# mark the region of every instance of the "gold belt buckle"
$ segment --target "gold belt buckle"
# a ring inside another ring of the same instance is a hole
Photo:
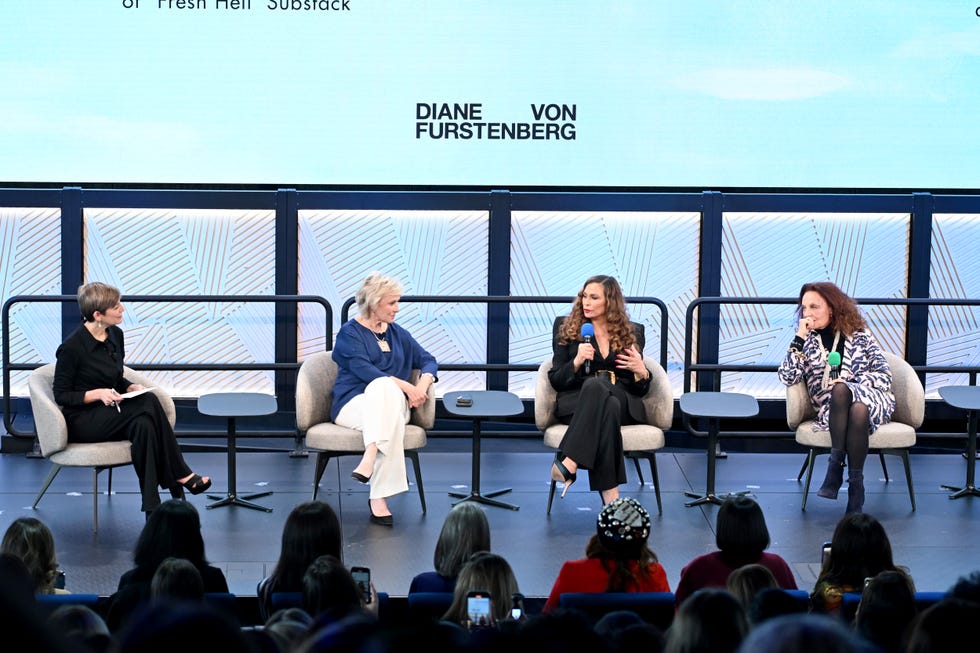
[[[596,370],[596,376],[606,376],[611,384],[616,385],[616,376],[613,370]]]

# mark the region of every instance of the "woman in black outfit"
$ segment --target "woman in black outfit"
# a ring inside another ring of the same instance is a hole
[[[226,578],[220,568],[210,565],[207,561],[198,510],[190,502],[172,499],[162,503],[150,516],[139,537],[134,552],[134,567],[121,575],[116,593],[109,597],[106,620],[112,632],[118,632],[135,612],[152,598],[152,581],[159,566],[169,558],[180,558],[189,561],[200,573],[205,593],[225,593],[229,591]]]
[[[589,278],[577,296],[569,316],[556,320],[553,342],[553,363],[549,375],[550,384],[557,390],[556,416],[562,422],[569,425],[552,468],[552,479],[565,484],[562,496],[576,479],[578,468],[589,469],[590,489],[600,492],[604,505],[619,497],[619,485],[627,482],[620,425],[641,423],[646,419],[642,399],[649,389],[651,374],[643,363],[644,330],[642,325],[630,321],[621,288],[614,277],[600,275]],[[582,326],[591,331],[587,342]]]
[[[84,323],[58,347],[53,389],[55,400],[62,408],[67,424],[69,442],[99,442],[129,440],[132,444],[132,456],[142,495],[142,510],[148,514],[161,504],[157,487],[170,489],[173,498],[182,498],[184,488],[196,495],[210,488],[211,480],[193,473],[184,460],[171,425],[157,397],[151,392],[124,399],[121,394],[144,389],[143,385],[130,383],[123,375],[125,350],[123,332],[118,326],[122,321],[124,309],[119,289],[100,282],[93,282],[79,287],[78,302]]]

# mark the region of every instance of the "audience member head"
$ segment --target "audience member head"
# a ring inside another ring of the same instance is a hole
[[[94,610],[88,606],[80,604],[66,604],[58,607],[47,617],[46,624],[52,631],[62,635],[72,649],[80,652],[93,653],[102,653],[109,650],[113,644],[113,640],[105,620]]]
[[[770,545],[770,536],[761,506],[753,498],[743,495],[737,495],[725,499],[719,508],[716,519],[716,545],[725,561],[733,568],[758,561],[761,555]]]
[[[151,597],[158,600],[177,600],[200,601],[204,599],[205,595],[204,581],[198,568],[188,560],[181,558],[169,557],[164,559],[156,569],[151,582]]]
[[[202,651],[220,651],[224,653],[254,653],[253,649],[238,623],[230,616],[206,603],[191,603],[179,601],[165,602],[147,602],[140,607],[116,638],[119,650],[128,653],[170,653],[191,648]]]
[[[321,555],[331,555],[343,561],[341,525],[336,513],[330,505],[321,501],[309,501],[296,505],[287,517],[282,530],[280,555],[272,575],[275,587],[284,588],[284,591],[301,591],[303,577],[310,564]]]
[[[49,653],[74,652],[67,643],[46,625],[37,606],[33,582],[25,564],[19,557],[8,553],[0,553],[0,631],[7,642],[29,643],[31,653]]]
[[[20,556],[5,552],[0,552],[0,586],[4,591],[4,595],[10,600],[26,606],[35,607],[35,585],[29,569]]]
[[[645,653],[658,653],[663,650],[665,643],[665,637],[663,631],[653,624],[647,622],[636,613],[628,610],[619,610],[607,613],[598,619],[594,626],[595,633],[605,642],[607,650],[614,651],[641,651]]]
[[[726,588],[748,609],[757,594],[766,589],[779,589],[778,582],[769,568],[759,563],[750,563],[737,568],[730,573],[726,582]]]
[[[867,580],[862,593],[855,617],[854,627],[856,632],[867,640],[877,645],[886,653],[898,653],[903,650],[905,629],[913,620],[917,612],[915,601],[915,589],[911,577],[903,571],[891,570],[882,572]]]
[[[720,588],[704,588],[696,591],[685,599],[680,605],[666,634],[666,645],[664,650],[668,653],[731,653],[736,650],[748,632],[749,626],[745,610],[740,602],[728,591]]]
[[[310,564],[305,573],[302,581],[303,609],[314,618],[329,613],[331,619],[336,619],[358,610],[362,607],[361,593],[352,575],[339,559],[332,555],[323,555],[318,557]]]
[[[154,570],[168,557],[184,558],[199,567],[207,564],[199,514],[193,504],[183,500],[171,499],[161,503],[150,515],[140,535],[135,548],[134,561],[137,567]]]
[[[751,630],[737,650],[741,653],[874,653],[873,649],[845,627],[838,618],[819,613],[802,613],[771,617]]]
[[[374,643],[373,639],[379,632],[377,620],[365,611],[359,611],[336,620],[327,622],[324,626],[315,622],[311,627],[308,635],[293,649],[293,653],[357,653],[372,650]]]
[[[263,629],[274,641],[281,652],[293,651],[306,636],[314,620],[306,610],[294,607],[278,610],[265,622]]]
[[[53,534],[45,523],[33,517],[19,517],[9,525],[0,544],[0,552],[15,555],[23,561],[32,579],[35,593],[50,594],[54,592],[58,565]]]
[[[952,587],[949,588],[947,594],[952,597],[975,602],[980,604],[980,571],[974,571],[959,577]]]
[[[547,613],[542,613],[534,616],[521,628],[520,635],[523,650],[538,653],[601,653],[614,650],[596,632],[591,621],[585,613],[577,610],[560,609]]]
[[[808,609],[807,601],[801,601],[794,597],[787,591],[780,589],[763,589],[752,600],[748,608],[748,616],[750,625],[757,625],[774,617],[799,613],[806,613]]]
[[[510,618],[513,594],[521,592],[513,571],[507,560],[498,554],[483,551],[473,554],[460,571],[455,588],[452,603],[442,619],[464,625],[467,619],[467,596],[470,591],[479,590],[489,592],[491,599],[491,616],[495,623]]]
[[[598,542],[608,555],[603,557],[615,557],[626,560],[638,560],[647,547],[651,521],[648,513],[638,501],[629,497],[620,497],[605,505],[600,511],[597,517],[596,532]]]
[[[435,571],[443,577],[455,579],[470,556],[479,551],[490,551],[491,546],[490,527],[485,511],[477,503],[465,501],[457,504],[450,509],[443,523],[436,545],[433,559]]]
[[[957,598],[946,597],[920,612],[909,627],[909,632],[905,647],[905,653],[929,653],[964,650],[964,646],[976,636],[976,626],[980,621],[980,604]]]
[[[865,579],[875,576],[882,571],[898,569],[893,563],[892,550],[889,539],[882,524],[873,516],[867,513],[850,513],[841,519],[836,526],[831,542],[831,550],[829,558],[822,568],[817,580],[818,584],[825,581],[858,589],[862,588]]]
[[[602,559],[608,573],[608,580],[606,591],[626,591],[637,584],[637,576],[644,576],[649,573],[648,566],[658,560],[656,554],[647,544],[651,530],[651,521],[648,513],[637,500],[627,497],[620,497],[605,505],[597,516],[596,533],[590,539],[586,547],[586,557]]]

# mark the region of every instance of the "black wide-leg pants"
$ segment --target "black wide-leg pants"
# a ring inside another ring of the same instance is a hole
[[[569,426],[560,445],[561,453],[577,463],[580,468],[589,470],[589,490],[601,491],[610,489],[626,482],[626,474],[621,429],[621,425],[636,423],[629,413],[626,392],[621,386],[611,383],[604,377],[598,376],[585,379],[580,391],[575,412],[570,417],[558,418]]]
[[[68,418],[69,441],[84,443],[129,440],[132,444],[132,457],[142,496],[142,510],[146,512],[155,509],[160,503],[158,488],[170,488],[177,484],[177,480],[190,474],[191,470],[184,460],[175,435],[167,416],[157,397],[150,392],[119,402],[119,409],[99,403],[91,404],[86,410],[76,413]]]

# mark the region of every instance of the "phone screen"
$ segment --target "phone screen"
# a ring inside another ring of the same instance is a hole
[[[365,603],[371,603],[370,575],[370,569],[365,567],[353,567],[351,571],[353,577],[361,593]]]
[[[467,610],[468,620],[471,628],[482,627],[486,627],[491,625],[491,617],[490,594],[483,592],[471,592],[467,598]]]
[[[521,620],[524,614],[523,601],[524,598],[522,594],[518,593],[514,593],[512,596],[512,601],[511,618],[515,620]]]

